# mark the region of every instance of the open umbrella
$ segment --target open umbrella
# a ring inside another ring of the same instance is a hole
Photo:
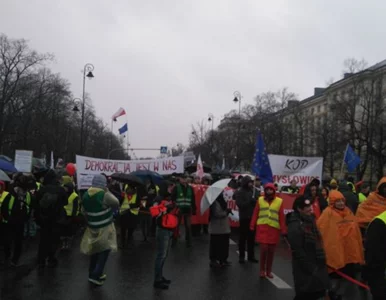
[[[144,185],[144,182],[139,178],[138,177],[131,174],[117,173],[115,173],[111,175],[111,178],[120,182],[136,186],[139,186]]]
[[[0,170],[1,170],[8,173],[14,173],[18,172],[17,170],[12,163],[6,160],[0,159]]]
[[[138,177],[144,181],[148,178],[150,178],[153,183],[157,185],[161,184],[164,179],[161,175],[155,172],[147,170],[139,170],[131,173],[129,174]]]
[[[228,185],[228,183],[232,180],[230,179],[223,179],[218,181],[209,187],[206,191],[201,201],[201,207],[200,205],[201,214],[202,216],[205,212],[216,199],[223,191]]]
[[[4,171],[0,170],[0,180],[4,182],[10,182],[11,180],[10,178]]]

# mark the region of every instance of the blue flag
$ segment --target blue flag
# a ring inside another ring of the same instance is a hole
[[[121,135],[128,131],[128,126],[126,122],[120,129],[119,127],[119,134],[121,134]]]
[[[270,164],[263,139],[261,133],[259,132],[257,136],[256,147],[256,149],[252,166],[252,172],[258,176],[259,176],[263,184],[270,183],[268,182],[273,183],[273,177],[271,168]]]
[[[347,147],[344,158],[344,162],[348,165],[347,166],[349,172],[353,172],[361,162],[361,160],[360,158],[355,152],[350,145],[347,145]]]

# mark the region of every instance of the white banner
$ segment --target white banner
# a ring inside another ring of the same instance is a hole
[[[274,182],[280,186],[284,186],[289,185],[292,180],[296,180],[298,187],[309,183],[315,178],[321,180],[322,176],[323,168],[323,158],[319,157],[300,157],[294,156],[272,155],[268,155],[273,175]]]
[[[15,153],[15,168],[16,168],[18,172],[30,173],[32,168],[33,152],[28,150],[16,150]]]
[[[162,175],[169,175],[175,173],[184,173],[184,156],[164,158],[151,160],[136,160],[124,161],[103,159],[80,156],[76,155],[76,162],[78,186],[79,189],[86,189],[91,186],[91,182],[94,176],[94,175],[103,173],[108,176],[114,173],[124,173],[128,174],[135,171],[142,170],[148,170],[156,172]]]

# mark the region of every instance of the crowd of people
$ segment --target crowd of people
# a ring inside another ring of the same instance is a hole
[[[386,177],[381,179],[375,191],[371,192],[368,184],[354,185],[353,180],[349,178],[339,181],[333,179],[327,183],[316,179],[299,189],[294,181],[287,187],[282,187],[281,192],[297,195],[292,212],[285,215],[283,205],[277,186],[273,183],[262,184],[259,177],[241,176],[230,181],[229,185],[234,191],[233,198],[237,204],[239,215],[239,263],[260,263],[260,278],[274,278],[272,270],[276,247],[283,237],[291,249],[296,299],[322,299],[328,291],[330,299],[342,299],[348,284],[341,274],[353,279],[358,278],[369,285],[374,299],[386,299]],[[176,245],[180,235],[179,226],[184,223],[186,246],[192,247],[192,216],[199,213],[189,175],[181,174],[174,180],[165,180],[156,185],[149,176],[143,185],[116,182],[103,174],[95,175],[90,188],[79,197],[73,177],[49,169],[39,180],[17,173],[8,187],[4,182],[0,182],[0,194],[1,218],[0,229],[4,250],[4,266],[15,267],[19,265],[24,237],[34,231],[35,225],[39,227],[39,244],[37,258],[39,272],[43,274],[46,267],[58,266],[57,249],[71,249],[74,234],[83,224],[85,228],[80,246],[81,252],[90,256],[88,279],[93,285],[102,286],[107,277],[103,269],[112,250],[125,249],[132,240],[135,229],[140,226],[144,242],[154,235],[156,244],[154,287],[167,290],[172,282],[163,276],[163,268],[170,248]],[[210,267],[221,268],[229,266],[229,242],[231,231],[229,216],[232,212],[222,192],[210,205],[208,230],[210,235],[209,255]],[[192,183],[209,185],[209,179],[194,178]],[[259,245],[259,261],[254,254],[256,241]],[[119,226],[119,248],[115,224]]]

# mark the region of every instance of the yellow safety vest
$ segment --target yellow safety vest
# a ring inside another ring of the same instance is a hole
[[[367,200],[367,197],[362,193],[360,193],[358,194],[359,198],[359,202],[362,203]]]
[[[379,219],[383,221],[385,224],[386,226],[386,211],[382,213],[376,217],[375,218],[375,219]]]
[[[74,192],[69,196],[68,200],[68,204],[65,206],[64,206],[66,213],[67,216],[72,216],[73,210],[73,204],[74,200],[78,197],[78,194],[75,192]],[[78,204],[78,208],[75,214],[76,217],[79,213],[79,202]]]
[[[0,199],[0,208],[1,206],[1,205],[6,197],[10,194],[8,193],[10,192],[4,191],[1,196]]]
[[[131,213],[135,215],[138,215],[139,213],[139,208],[130,208],[130,204],[135,204],[137,199],[137,194],[132,195],[132,197],[129,202],[129,200],[127,195],[125,192],[124,200],[121,206],[120,211],[121,213],[129,209],[130,209]]]
[[[282,199],[277,197],[272,201],[271,205],[263,198],[265,197],[259,197],[258,202],[260,208],[259,209],[259,215],[257,221],[257,225],[261,225],[265,224],[277,229],[280,229],[279,216],[279,211],[281,207],[283,201]]]
[[[39,191],[41,187],[41,183],[40,182],[36,182],[36,191]]]

